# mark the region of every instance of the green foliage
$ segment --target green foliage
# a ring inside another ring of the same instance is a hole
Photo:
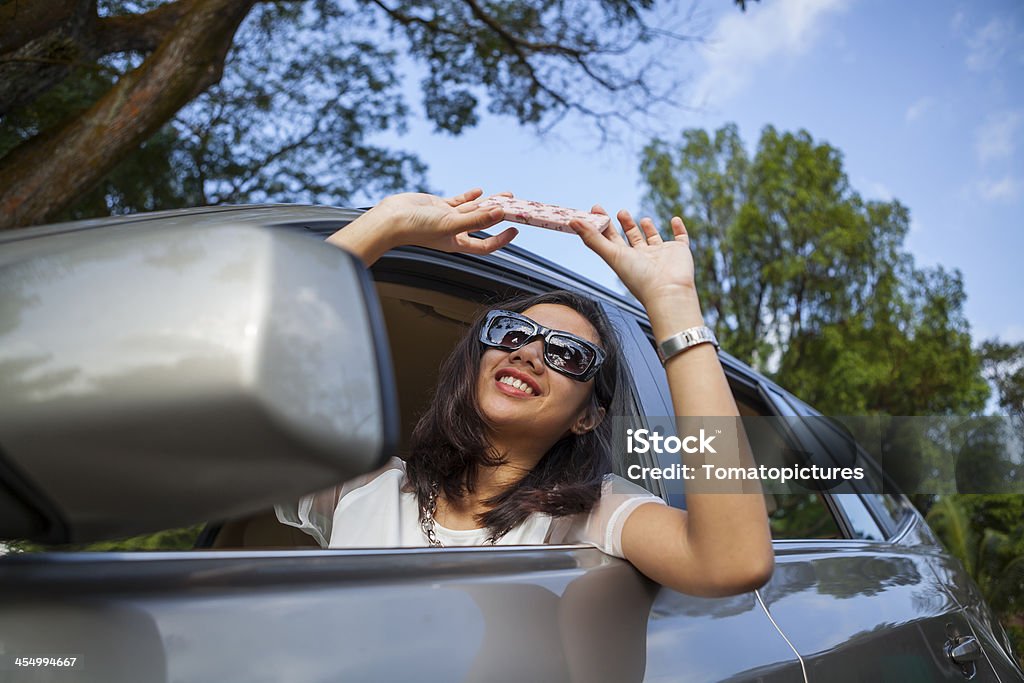
[[[122,539],[107,540],[82,544],[45,545],[24,541],[8,541],[2,542],[12,553],[62,551],[89,552],[157,551],[168,551],[191,550],[205,525],[199,524],[194,526],[168,530]]]
[[[708,320],[729,352],[760,369],[827,414],[842,415],[886,414],[897,415],[972,414],[981,410],[989,393],[963,312],[964,294],[960,273],[942,268],[918,269],[902,245],[909,228],[909,210],[898,202],[865,201],[849,186],[839,149],[814,141],[808,132],[783,133],[766,126],[753,157],[748,154],[735,125],[727,125],[710,135],[704,130],[685,130],[678,144],[656,139],[646,147],[640,169],[648,185],[647,201],[665,225],[672,214],[682,216],[692,237],[698,287]]]
[[[1017,419],[1019,426],[1024,420],[1024,341],[1016,344],[1001,343],[996,339],[984,341],[979,348],[986,376],[996,388],[999,407]]]
[[[962,562],[979,587],[988,604],[994,609],[1001,621],[1009,625],[1008,631],[1016,653],[1024,658],[1024,620],[1024,495],[967,495],[944,496],[928,511],[927,520],[948,550]]]

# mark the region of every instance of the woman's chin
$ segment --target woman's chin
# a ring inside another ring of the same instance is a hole
[[[538,416],[531,411],[526,411],[520,403],[500,397],[494,397],[490,400],[484,401],[480,407],[486,422],[495,430],[506,430],[511,428],[530,429],[535,429]]]

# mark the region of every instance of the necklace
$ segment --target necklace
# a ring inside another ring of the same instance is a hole
[[[421,521],[421,528],[426,537],[428,542],[431,547],[444,547],[442,542],[438,539],[435,530],[435,526],[434,513],[436,512],[437,498],[439,487],[438,483],[434,482],[431,487],[423,512],[423,518]]]
[[[421,529],[426,537],[430,547],[445,547],[437,536],[435,529],[435,521],[434,516],[436,512],[437,503],[439,488],[439,484],[435,481],[431,486],[428,497],[423,509],[423,518],[420,524]],[[497,539],[491,536],[487,542],[491,545],[495,545]]]

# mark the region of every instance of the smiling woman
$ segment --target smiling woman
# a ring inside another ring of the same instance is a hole
[[[577,294],[561,291],[508,301],[477,317],[439,369],[436,395],[412,432],[409,462],[394,457],[382,470],[304,499],[297,505],[277,506],[279,520],[305,530],[325,547],[508,545],[586,543],[622,558],[621,532],[632,511],[644,503],[664,504],[660,498],[611,473],[611,422],[603,416],[623,413],[621,388],[627,385],[615,331],[598,304]],[[591,352],[573,359],[573,350]],[[545,336],[535,340],[522,332]]]
[[[773,559],[764,500],[760,493],[689,493],[687,511],[668,507],[661,499],[611,473],[611,420],[606,417],[624,414],[620,392],[627,384],[613,327],[598,304],[583,296],[559,291],[505,303],[478,316],[441,367],[433,399],[413,430],[407,461],[394,457],[382,470],[276,508],[278,520],[307,532],[325,547],[384,547],[498,544],[587,543],[629,561],[653,580],[684,592],[710,596],[743,592],[764,584],[772,572]],[[604,259],[646,308],[665,363],[677,416],[738,416],[738,412],[699,309],[687,234],[679,218],[672,219],[673,240],[663,241],[649,218],[637,223],[623,210],[618,217],[626,239],[611,225],[601,231],[579,219],[570,224],[586,245]],[[415,245],[453,252],[486,254],[505,246],[516,236],[515,228],[481,240],[467,233],[492,226],[503,218],[502,211],[476,201],[482,193],[477,189],[448,200],[418,193],[391,196],[327,240],[372,264],[387,250],[402,245]],[[753,464],[745,438],[719,456],[720,466]]]

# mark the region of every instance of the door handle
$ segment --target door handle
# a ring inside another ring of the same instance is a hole
[[[949,648],[948,655],[952,661],[958,664],[965,664],[979,659],[981,655],[981,647],[977,639],[972,636],[966,636],[957,639],[958,643],[951,643]]]
[[[975,661],[981,657],[982,653],[981,645],[974,636],[956,636],[945,642],[945,652],[950,661],[957,665],[966,679],[970,680],[976,677],[977,671]]]

